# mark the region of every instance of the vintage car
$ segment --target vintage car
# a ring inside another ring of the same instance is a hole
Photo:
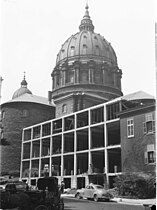
[[[75,197],[79,199],[81,198],[94,199],[94,201],[103,200],[108,201],[113,198],[112,194],[108,191],[110,190],[105,190],[103,186],[95,184],[90,184],[85,187],[87,188],[78,189],[76,192]]]
[[[5,188],[0,190],[0,209],[9,209],[18,208],[21,210],[62,210],[64,209],[64,205],[63,200],[61,197],[61,193],[58,184],[58,179],[55,177],[45,177],[43,178],[39,178],[37,182],[37,189],[35,190],[31,190],[27,188],[27,184],[23,182],[8,182]]]

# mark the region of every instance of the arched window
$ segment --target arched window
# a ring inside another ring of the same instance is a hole
[[[87,54],[87,45],[83,44],[83,54]]]
[[[70,71],[68,71],[66,75],[66,83],[70,83],[73,84],[74,82],[74,71],[72,70]]]
[[[99,55],[100,50],[98,45],[96,45],[96,55]]]
[[[95,83],[100,84],[102,84],[103,78],[102,72],[100,70],[96,70],[96,73],[95,71],[94,77]]]
[[[2,117],[0,118],[4,119],[5,117],[5,111],[2,111]]]
[[[67,111],[67,106],[68,105],[64,104],[62,106],[62,113],[66,113]]]
[[[22,117],[26,117],[30,114],[29,113],[27,109],[23,109],[22,112]]]
[[[74,56],[74,52],[75,48],[74,46],[71,46],[70,56]]]
[[[81,83],[88,83],[89,79],[88,70],[85,70],[81,71]]]

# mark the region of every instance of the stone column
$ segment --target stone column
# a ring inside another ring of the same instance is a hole
[[[118,69],[117,79],[118,81],[117,80],[118,86],[118,87],[121,91],[121,82],[122,74],[122,70],[120,69]]]
[[[103,65],[102,67],[103,75],[103,84],[107,86],[108,84],[108,73],[109,67],[108,69],[107,65]]]
[[[94,83],[94,75],[95,63],[92,61],[90,61],[89,64],[89,83]]]
[[[75,75],[75,81],[74,81],[76,84],[79,83],[79,68],[80,66],[78,62],[76,62],[74,63]]]

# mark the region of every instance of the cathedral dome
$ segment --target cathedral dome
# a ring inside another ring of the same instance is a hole
[[[79,27],[80,31],[66,40],[62,46],[57,56],[56,63],[56,65],[61,64],[65,61],[69,61],[78,60],[80,61],[85,60],[85,61],[91,59],[95,60],[99,62],[106,62],[109,64],[113,65],[117,65],[117,58],[115,53],[114,50],[109,42],[102,36],[101,35],[94,32],[94,27],[91,19],[90,18],[88,10],[88,6],[86,6],[86,9],[85,14],[83,18]]]
[[[21,83],[21,87],[19,89],[15,91],[12,97],[12,99],[14,99],[26,93],[31,94],[33,93],[27,88],[27,81],[25,79],[25,75],[24,78]]]
[[[88,4],[85,8],[85,13],[81,21],[79,28],[79,32],[69,38],[65,41],[57,55],[56,64],[53,70],[51,75],[52,79],[52,92],[51,96],[54,101],[56,105],[56,116],[58,117],[64,115],[64,110],[68,113],[74,112],[94,105],[99,104],[117,97],[118,97],[124,94],[121,91],[121,84],[122,70],[118,67],[116,54],[110,43],[102,36],[94,32],[94,26],[90,18],[88,8]],[[65,110],[64,107],[68,107]]]

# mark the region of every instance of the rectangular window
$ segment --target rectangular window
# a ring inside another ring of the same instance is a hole
[[[155,153],[154,144],[149,144],[151,145],[147,145],[147,152],[146,150],[144,154],[145,160],[145,164],[148,164],[155,163]]]
[[[150,151],[149,153],[148,151],[148,163],[154,163],[155,162],[154,159],[154,151]]]
[[[147,134],[155,132],[155,120],[153,118],[153,114],[151,113],[149,113],[145,115],[145,122],[143,124],[143,130],[144,134]]]
[[[133,137],[134,135],[134,123],[133,118],[129,118],[131,119],[127,119],[127,136],[129,137]]]

